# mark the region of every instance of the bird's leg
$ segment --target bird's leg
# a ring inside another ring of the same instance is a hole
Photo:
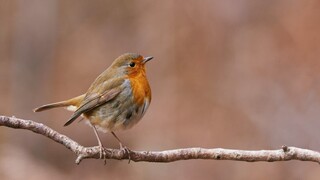
[[[112,130],[111,132],[112,134],[117,140],[119,142],[120,150],[127,154],[128,154],[129,163],[128,161],[129,164],[131,159],[130,156],[130,152],[131,150],[125,146],[123,146],[120,140]]]
[[[102,144],[99,136],[95,126],[90,122],[90,124],[92,127],[94,131],[96,137],[98,141],[98,144],[100,148],[100,158],[101,160],[103,156],[104,162],[106,165],[106,154],[105,149]]]

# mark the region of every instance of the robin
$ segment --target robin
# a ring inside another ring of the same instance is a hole
[[[151,102],[151,90],[146,75],[145,64],[154,57],[144,57],[138,54],[132,53],[126,53],[115,59],[111,66],[99,75],[91,85],[86,93],[68,100],[45,105],[39,107],[33,110],[34,112],[38,112],[58,107],[65,107],[69,110],[74,112],[64,126],[68,126],[80,116],[84,116],[86,118],[93,129],[99,144],[100,150],[100,158],[102,158],[102,154],[105,154],[104,148],[99,137],[97,130],[101,130],[104,132],[111,132],[119,143],[120,149],[129,153],[129,149],[123,146],[120,140],[114,132],[118,130],[125,130],[130,128],[136,124],[145,114]]]

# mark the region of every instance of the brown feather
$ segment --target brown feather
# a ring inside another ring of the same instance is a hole
[[[54,108],[61,107],[72,106],[76,106],[77,108],[80,104],[78,103],[81,102],[85,96],[85,94],[78,96],[74,98],[64,101],[48,104],[38,107],[33,110],[35,112],[39,112],[47,110]]]
[[[121,92],[120,88],[116,89],[112,89],[106,93],[101,95],[95,95],[90,97],[86,97],[86,102],[81,105],[74,113],[70,118],[64,125],[64,126],[68,126],[69,125],[81,115],[81,114],[91,110],[107,102],[115,97]]]

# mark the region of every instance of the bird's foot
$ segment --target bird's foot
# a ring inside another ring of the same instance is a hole
[[[121,144],[120,145],[120,150],[124,155],[128,156],[129,162],[128,160],[128,164],[129,164],[131,160],[131,155],[130,157],[131,151],[128,147],[124,146]]]
[[[100,146],[99,147],[99,154],[100,154],[99,158],[104,160],[104,165],[106,165],[106,159],[107,161],[106,156],[107,152],[106,154],[106,150],[102,145]]]

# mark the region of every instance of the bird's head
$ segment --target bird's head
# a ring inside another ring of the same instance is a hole
[[[113,62],[112,67],[123,72],[127,75],[130,76],[134,76],[138,75],[142,73],[145,74],[145,64],[152,59],[154,58],[150,56],[148,57],[144,57],[141,55],[134,53],[127,53],[120,56]]]

